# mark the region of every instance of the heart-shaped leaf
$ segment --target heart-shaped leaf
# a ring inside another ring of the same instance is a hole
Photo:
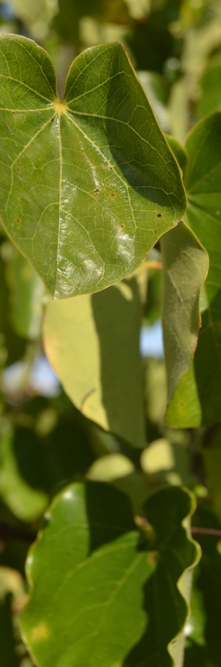
[[[27,571],[31,586],[30,600],[22,615],[22,629],[25,640],[37,665],[41,667],[112,667],[117,664],[131,667],[144,664],[169,667],[178,666],[183,649],[177,640],[168,648],[174,659],[170,657],[167,646],[182,630],[187,614],[187,581],[188,569],[196,563],[197,551],[193,542],[188,539],[184,523],[193,510],[193,501],[190,494],[179,488],[163,489],[153,494],[145,504],[144,517],[136,519],[142,530],[135,525],[129,501],[120,491],[108,485],[93,482],[85,484],[75,484],[69,487],[55,499],[45,518],[45,523],[37,542],[30,551],[27,563]]]
[[[185,196],[178,166],[156,121],[149,103],[121,44],[102,45],[89,49],[76,58],[69,70],[63,101],[57,97],[55,72],[48,54],[33,42],[23,37],[2,35],[0,39],[0,178],[0,203],[2,224],[12,240],[33,265],[54,297],[65,297],[77,294],[99,291],[130,273],[142,260],[161,234],[174,226],[185,210]]]

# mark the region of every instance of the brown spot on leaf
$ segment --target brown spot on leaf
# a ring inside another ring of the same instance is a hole
[[[96,196],[99,192],[99,190],[97,187],[94,191],[94,193]]]
[[[111,195],[112,199],[113,198],[115,197],[115,193],[112,192]]]
[[[87,401],[94,392],[96,392],[96,388],[93,388],[87,392],[82,399],[80,406],[80,410],[83,412],[84,410],[86,401]]]
[[[157,215],[158,218],[162,217],[162,215],[163,214],[159,213]]]

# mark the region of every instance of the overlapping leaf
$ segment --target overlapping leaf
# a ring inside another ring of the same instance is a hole
[[[177,228],[171,231],[162,238],[163,270],[163,303],[162,308],[164,336],[164,343],[168,382],[168,396],[169,400],[173,399],[174,393],[179,382],[190,366],[197,345],[200,323],[199,304],[200,290],[205,279],[208,267],[208,260],[206,252],[190,229],[181,221]],[[180,424],[173,421],[174,417],[170,423],[175,426]],[[181,408],[183,406],[181,397]]]
[[[201,305],[202,326],[198,344],[193,362],[177,380],[171,388],[170,393],[171,400],[167,412],[167,421],[175,426],[198,426],[202,424],[210,424],[220,420],[221,352],[221,270],[220,255],[221,233],[221,163],[220,159],[221,149],[221,112],[216,112],[198,123],[189,135],[186,144],[186,148],[189,160],[186,172],[186,185],[188,196],[188,203],[186,219],[191,228],[208,252],[209,258],[209,271],[202,294]],[[196,272],[194,266],[185,277],[191,287],[195,280]],[[174,334],[177,336],[178,327]]]
[[[51,61],[45,51],[26,38],[2,35],[0,39],[0,175],[1,179],[0,200],[2,224],[13,241],[34,266],[52,294],[57,297],[65,297],[80,293],[95,292],[115,282],[132,271],[142,260],[161,234],[170,229],[183,214],[185,207],[185,196],[178,166],[158,126],[143,90],[137,79],[121,44],[102,45],[88,50],[74,60],[68,74],[63,102],[57,98],[55,72]]]
[[[45,524],[37,542],[29,554],[27,565],[31,589],[30,600],[22,615],[22,631],[35,662],[40,667],[84,667],[89,664],[93,667],[110,667],[121,664],[130,667],[140,664],[172,666],[180,664],[182,648],[178,651],[179,657],[172,660],[167,649],[168,644],[181,632],[187,616],[186,593],[183,576],[195,562],[197,553],[195,546],[187,537],[183,522],[192,511],[192,499],[187,492],[177,488],[165,489],[153,494],[146,502],[144,515],[150,524],[140,531],[135,526],[129,502],[123,494],[109,485],[99,483],[73,484],[56,498],[45,518]],[[174,655],[179,642],[169,648]],[[146,524],[141,518],[140,525]]]
[[[112,286],[106,290],[92,296],[88,295],[60,301],[56,300],[48,302],[44,326],[44,346],[48,357],[67,393],[77,408],[103,428],[112,432],[137,447],[143,447],[145,443],[142,376],[139,349],[139,338],[141,314],[138,287],[135,279]]]

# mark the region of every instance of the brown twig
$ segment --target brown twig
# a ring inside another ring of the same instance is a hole
[[[28,543],[32,543],[36,538],[37,534],[36,532],[15,526],[9,525],[4,522],[0,521],[0,540],[8,541],[10,540],[23,541]]]
[[[221,539],[221,530],[219,529],[208,528],[198,527],[193,526],[192,528],[191,526],[191,533],[192,535],[196,535],[209,536],[219,538]]]

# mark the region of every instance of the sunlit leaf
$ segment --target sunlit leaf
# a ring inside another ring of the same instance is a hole
[[[129,502],[124,495],[111,486],[97,483],[88,483],[84,485],[78,484],[69,487],[55,499],[45,518],[45,523],[37,542],[30,552],[27,563],[27,570],[31,588],[30,600],[22,615],[22,632],[36,663],[41,667],[67,665],[83,667],[90,662],[91,666],[109,667],[121,664],[130,667],[146,662],[150,664],[172,666],[172,661],[166,647],[182,630],[187,614],[187,582],[188,568],[194,565],[197,555],[196,546],[188,539],[183,523],[193,510],[192,499],[188,493],[180,489],[165,489],[152,495],[145,505],[145,516],[150,524],[137,517],[140,530],[135,526]],[[178,640],[169,647],[170,653],[175,653],[175,645],[180,659],[183,650]],[[178,667],[178,656],[173,663]]]
[[[0,199],[2,223],[12,240],[33,265],[54,297],[66,297],[81,293],[98,291],[122,278],[136,268],[162,233],[173,227],[185,210],[185,196],[178,167],[156,122],[150,106],[121,44],[102,45],[85,51],[73,62],[67,78],[63,101],[57,98],[55,72],[48,54],[33,42],[22,37],[1,35],[0,40],[0,64],[1,88],[0,103],[1,139],[0,171],[1,177]]]
[[[139,294],[136,279],[127,282],[123,282],[92,296],[88,295],[60,301],[52,301],[48,303],[44,325],[44,347],[50,362],[54,368],[66,392],[78,409],[86,416],[96,422],[106,430],[111,431],[137,448],[145,445],[143,398],[143,392],[139,346],[140,319],[141,319]]]

